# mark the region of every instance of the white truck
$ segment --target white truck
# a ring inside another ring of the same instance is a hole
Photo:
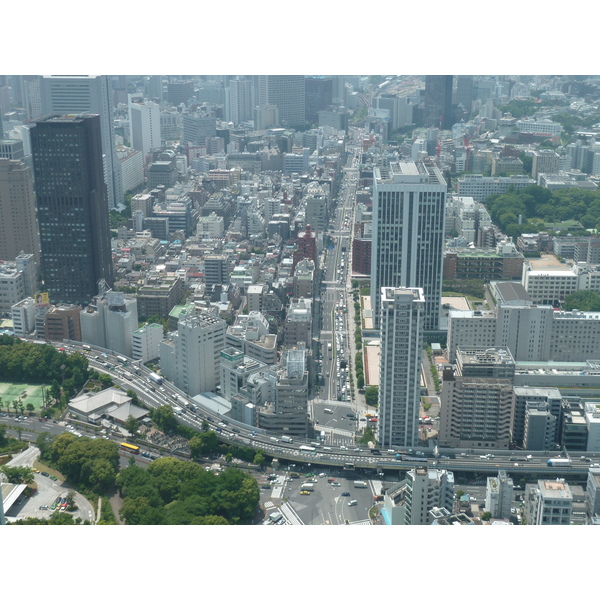
[[[368,486],[367,482],[363,481],[354,481],[354,487],[357,488],[367,488]]]
[[[301,486],[301,491],[314,491],[314,483],[303,483]]]
[[[293,441],[292,437],[284,435],[281,436],[281,441],[287,443],[292,443]]]

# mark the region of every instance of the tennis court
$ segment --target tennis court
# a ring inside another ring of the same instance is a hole
[[[1,410],[14,412],[13,401],[22,398],[24,409],[30,403],[34,405],[34,410],[39,410],[42,405],[42,389],[40,385],[21,384],[5,383],[0,381],[0,397],[3,403]]]

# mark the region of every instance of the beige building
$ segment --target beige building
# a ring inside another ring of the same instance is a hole
[[[22,251],[32,254],[38,264],[40,259],[40,246],[36,218],[32,171],[25,163],[19,160],[0,159],[0,260],[7,261],[14,261],[17,256]]]

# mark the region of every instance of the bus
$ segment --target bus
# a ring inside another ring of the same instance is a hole
[[[309,452],[316,452],[316,448],[311,446],[303,445],[302,444],[299,448],[300,451]]]
[[[553,459],[549,459],[547,462],[548,467],[567,467],[571,466],[571,460],[569,459],[557,458]]]
[[[129,452],[133,454],[139,454],[140,450],[138,446],[133,445],[126,443],[120,443],[120,448],[125,451]]]

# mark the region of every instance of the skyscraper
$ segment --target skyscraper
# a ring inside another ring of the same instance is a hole
[[[252,99],[253,95],[252,81],[249,79],[241,79],[237,78],[230,81],[229,86],[229,114],[228,119],[236,124],[253,119],[253,112],[254,104]]]
[[[403,446],[412,446],[417,441],[420,392],[420,374],[423,337],[424,303],[423,290],[416,288],[396,288],[386,287],[381,290],[380,318],[381,324],[381,343],[379,389],[379,406],[378,439],[381,445],[386,446],[396,445]]]
[[[292,128],[300,128],[304,126],[305,122],[305,84],[303,75],[259,75],[259,106],[269,105],[273,105],[277,106],[279,113],[279,119],[282,126]]]
[[[13,261],[22,250],[32,254],[39,263],[40,252],[35,210],[35,200],[33,190],[33,179],[30,167],[20,160],[10,160],[0,158],[0,260],[7,261]]]
[[[107,197],[103,174],[101,124],[99,115],[51,115],[38,120],[31,130],[31,141],[42,255],[42,273],[52,302],[87,304],[98,291],[97,282],[104,278],[110,287],[113,283],[113,277]]]
[[[453,124],[452,103],[453,75],[427,75],[425,81],[423,125],[428,126],[445,129],[450,129]]]
[[[162,142],[161,138],[160,117],[160,109],[159,105],[153,102],[135,98],[128,94],[129,106],[129,116],[131,140],[132,147],[143,152],[144,161],[148,153],[155,149],[161,148]]]
[[[104,156],[104,177],[107,187],[109,208],[113,208],[123,201],[123,192],[121,184],[120,163],[116,154],[111,111],[111,91],[107,76],[43,76],[41,84],[42,109],[44,115],[59,114],[82,114],[86,113],[99,115],[102,140],[102,152]]]
[[[424,290],[425,304],[424,327],[426,331],[438,330],[443,268],[443,249],[445,218],[445,205],[447,186],[439,169],[420,163],[409,162],[391,166],[385,170],[374,167],[371,273],[371,295],[375,327],[379,326],[380,293],[382,287],[418,287]]]

